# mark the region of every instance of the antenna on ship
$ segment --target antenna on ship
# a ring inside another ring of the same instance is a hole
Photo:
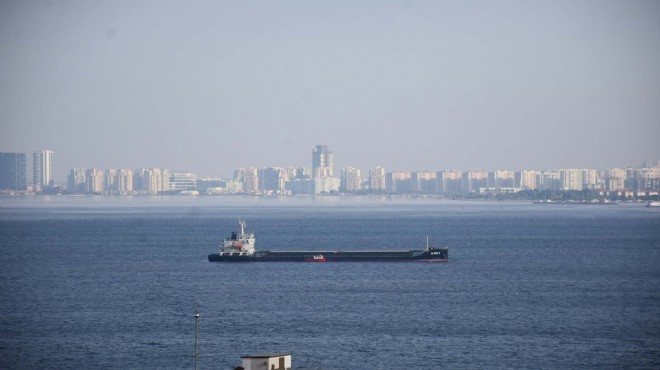
[[[427,252],[430,251],[429,241],[429,237],[427,234],[426,239],[426,250]]]
[[[241,235],[245,234],[245,231],[246,223],[244,219],[239,218],[239,224],[241,228]]]
[[[195,370],[198,370],[198,362],[199,352],[198,348],[199,342],[199,331],[198,320],[200,316],[198,312],[198,308],[197,307],[194,315],[195,321],[195,341],[194,360]]]

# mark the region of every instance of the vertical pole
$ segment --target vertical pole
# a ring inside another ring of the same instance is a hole
[[[198,370],[198,357],[199,353],[198,349],[199,335],[199,331],[198,320],[200,316],[196,309],[196,311],[194,316],[195,320],[195,345],[194,356],[195,370]]]

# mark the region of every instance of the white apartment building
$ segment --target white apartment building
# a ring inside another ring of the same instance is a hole
[[[105,188],[104,170],[100,169],[88,169],[86,172],[86,192],[91,193],[100,194],[104,192]]]
[[[169,186],[170,172],[168,169],[153,168],[149,169],[144,169],[140,170],[142,185],[142,191],[151,194],[157,194],[163,192],[169,191]]]
[[[247,168],[241,168],[235,171],[234,176],[234,180],[238,181],[243,185],[241,185],[244,193],[254,194],[260,192],[259,183],[259,168],[249,167]]]
[[[516,172],[514,186],[523,189],[528,189],[533,190],[537,188],[537,183],[536,185],[537,177],[537,172],[533,170],[522,170]]]
[[[133,182],[133,171],[129,169],[118,169],[116,171],[115,190],[120,194],[129,194],[133,193],[134,189]]]
[[[625,189],[625,181],[627,177],[627,170],[622,168],[615,168],[613,169],[609,169],[605,171],[605,189],[612,191],[621,190]]]
[[[375,167],[370,169],[369,174],[369,184],[370,190],[375,191],[384,191],[386,188],[386,178],[385,169],[382,167]]]
[[[361,171],[357,168],[353,167],[346,167],[341,170],[340,191],[348,193],[360,191],[362,187]]]
[[[595,189],[599,187],[599,178],[596,170],[592,169],[561,169],[560,171],[561,190],[575,190],[579,191],[587,189]]]
[[[41,186],[48,186],[52,185],[53,159],[53,151],[49,150],[44,150],[40,151],[33,151],[33,184]]]

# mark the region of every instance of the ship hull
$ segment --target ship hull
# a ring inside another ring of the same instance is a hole
[[[244,255],[224,253],[216,253],[208,255],[208,260],[212,262],[317,262],[315,263],[324,262],[448,262],[448,248],[433,248],[428,250],[392,251],[279,251],[275,252],[269,251],[260,251],[250,255]],[[323,261],[314,260],[314,256],[323,255]]]

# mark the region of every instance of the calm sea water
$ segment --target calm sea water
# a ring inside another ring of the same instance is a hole
[[[15,369],[185,369],[194,367],[195,309],[200,309],[200,369],[230,369],[240,364],[242,355],[269,352],[291,352],[297,369],[650,368],[660,368],[660,209],[631,205],[605,206],[571,206],[473,202],[317,199],[195,198],[46,198],[0,198],[0,368]],[[219,241],[237,228],[237,217],[246,218],[260,249],[422,249],[427,235],[435,245],[450,247],[449,263],[243,264],[208,263],[206,255],[216,251]]]

